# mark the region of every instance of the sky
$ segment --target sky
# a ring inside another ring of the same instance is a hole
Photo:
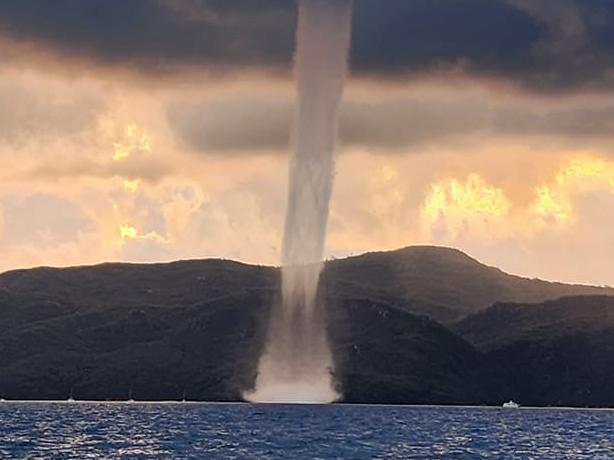
[[[9,0],[0,2],[0,220],[0,271],[42,265],[62,266],[113,261],[149,262],[191,258],[220,257],[260,264],[279,264],[286,196],[288,143],[295,93],[292,71],[297,6],[290,0],[54,0]],[[519,275],[571,282],[614,285],[614,1],[600,0],[354,0],[351,70],[340,114],[340,132],[327,247],[328,258],[420,244],[453,246],[488,264]]]

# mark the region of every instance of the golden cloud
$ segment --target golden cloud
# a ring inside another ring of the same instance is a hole
[[[579,197],[592,191],[603,190],[614,193],[614,162],[594,155],[572,155],[564,159],[550,179],[535,187],[533,200],[527,205],[521,202],[515,202],[514,198],[495,185],[487,183],[478,173],[469,174],[465,179],[452,178],[437,182],[431,185],[429,193],[421,209],[422,221],[431,235],[435,232],[444,232],[448,240],[469,237],[491,239],[506,239],[510,238],[525,239],[534,238],[537,234],[571,229],[575,225],[577,211],[575,201]]]
[[[134,124],[129,124],[125,130],[125,141],[122,143],[114,143],[113,146],[114,149],[113,160],[118,161],[124,160],[134,153],[141,152],[151,152],[151,139],[148,134],[143,132],[139,133],[137,131],[137,126]]]

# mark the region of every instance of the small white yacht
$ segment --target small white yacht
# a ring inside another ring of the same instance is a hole
[[[512,409],[517,409],[521,406],[520,405],[512,400],[511,400],[507,402],[505,402],[502,406],[503,408]]]

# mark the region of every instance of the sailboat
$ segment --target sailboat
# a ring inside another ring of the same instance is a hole
[[[130,403],[134,403],[135,401],[132,396],[132,388],[130,388],[129,391],[128,399],[127,402]]]
[[[68,403],[72,403],[76,402],[73,396],[73,388],[71,388],[70,395],[67,400]]]

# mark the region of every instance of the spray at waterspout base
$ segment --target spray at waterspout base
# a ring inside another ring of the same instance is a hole
[[[274,306],[270,316],[269,337],[265,351],[260,360],[257,383],[255,391],[244,396],[247,401],[269,403],[328,403],[336,401],[340,396],[334,388],[332,372],[333,364],[327,340],[324,310],[318,306],[315,295],[322,263],[305,265],[284,267],[282,271],[282,302]]]

